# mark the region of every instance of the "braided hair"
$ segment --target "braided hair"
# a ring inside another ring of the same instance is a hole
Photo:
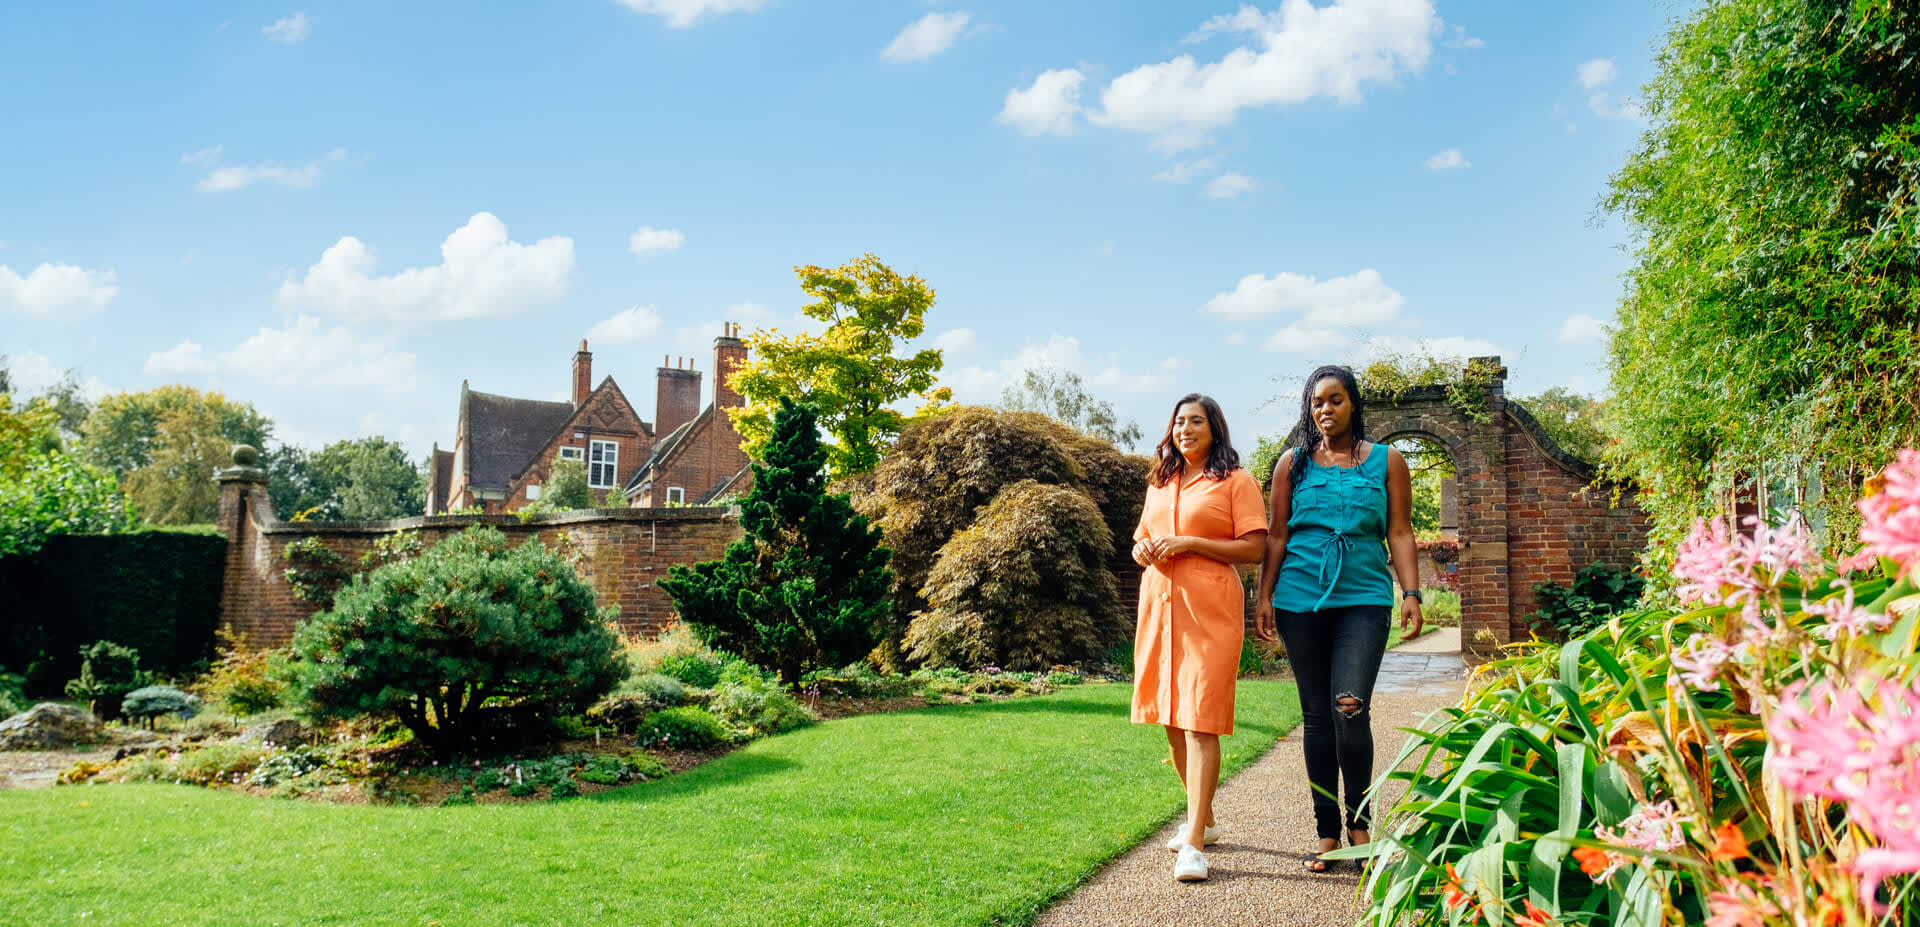
[[[1348,367],[1327,364],[1314,370],[1307,379],[1302,395],[1300,417],[1296,427],[1301,436],[1301,444],[1296,447],[1290,466],[1290,485],[1296,488],[1300,485],[1308,461],[1312,455],[1325,441],[1312,414],[1312,397],[1319,383],[1329,377],[1338,380],[1347,392],[1353,407],[1350,426],[1356,444],[1365,438],[1365,406],[1355,376]]]

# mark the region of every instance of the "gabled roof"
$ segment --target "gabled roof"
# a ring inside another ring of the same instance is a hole
[[[640,418],[638,413],[609,374],[576,408],[569,404],[570,412],[547,436],[536,448],[535,452],[545,449],[566,434],[585,413],[586,409],[592,405],[594,398],[604,392],[608,392],[631,413],[640,426],[642,438],[652,437],[652,426]],[[517,481],[535,461],[530,455],[513,470],[510,476]]]
[[[462,422],[468,486],[482,490],[506,490],[513,477],[549,443],[551,437],[575,412],[571,403],[521,399],[470,390],[463,385]]]
[[[715,405],[709,404],[701,413],[680,426],[664,439],[655,444],[648,460],[636,470],[623,489],[630,490],[637,488],[644,480],[650,471],[662,466],[685,444],[685,439],[714,413]]]

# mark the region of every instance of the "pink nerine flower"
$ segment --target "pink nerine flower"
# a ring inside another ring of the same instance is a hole
[[[1816,634],[1827,639],[1833,639],[1842,631],[1852,636],[1857,636],[1870,630],[1883,631],[1892,625],[1892,616],[1882,613],[1878,613],[1856,606],[1854,590],[1851,583],[1840,581],[1844,595],[1821,602],[1804,603],[1802,608],[1806,613],[1826,617],[1827,624],[1814,630]]]
[[[1840,685],[1826,679],[1810,687],[1798,682],[1782,693],[1781,703],[1768,723],[1769,753],[1766,766],[1788,791],[1845,803],[1850,819],[1882,844],[1863,852],[1851,864],[1863,881],[1862,894],[1871,900],[1881,880],[1892,874],[1920,871],[1920,680],[1904,685],[1889,679],[1861,676]]]
[[[1899,564],[1898,575],[1903,576],[1920,566],[1920,450],[1909,448],[1900,451],[1895,461],[1880,474],[1884,484],[1882,491],[1862,498],[1857,505],[1863,519],[1860,535],[1866,547],[1861,556],[1885,557]]]
[[[1768,918],[1776,917],[1782,913],[1779,907],[1753,883],[1739,875],[1725,880],[1709,897],[1707,927],[1765,927]]]
[[[1727,664],[1739,661],[1742,645],[1734,645],[1719,637],[1697,632],[1670,656],[1670,663],[1677,672],[1669,676],[1669,684],[1683,684],[1702,692],[1717,692],[1720,687],[1717,679]]]
[[[1745,523],[1748,534],[1735,534],[1724,519],[1698,520],[1690,536],[1679,546],[1673,570],[1675,576],[1687,581],[1678,590],[1682,600],[1709,605],[1744,605],[1755,609],[1762,594],[1775,586],[1790,572],[1804,571],[1818,565],[1819,559],[1798,519],[1778,527],[1770,527],[1749,516]]]
[[[1686,840],[1682,822],[1671,801],[1664,801],[1657,804],[1643,806],[1621,822],[1619,831],[1602,825],[1594,831],[1599,839],[1620,846],[1656,852],[1670,852],[1685,845]]]

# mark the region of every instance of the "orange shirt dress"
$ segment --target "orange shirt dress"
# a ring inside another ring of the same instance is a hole
[[[1190,552],[1145,568],[1141,583],[1135,650],[1135,684],[1131,715],[1132,722],[1165,725],[1191,731],[1227,735],[1233,731],[1236,680],[1244,634],[1244,589],[1234,566]],[[1267,529],[1267,509],[1257,484],[1247,469],[1235,469],[1218,481],[1199,475],[1171,480],[1164,486],[1149,486],[1135,541],[1149,537],[1192,536],[1225,541]]]

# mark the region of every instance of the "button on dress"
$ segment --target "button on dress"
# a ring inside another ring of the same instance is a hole
[[[1233,732],[1235,688],[1244,633],[1244,590],[1235,567],[1199,554],[1186,553],[1146,568],[1141,581],[1135,649],[1135,684],[1131,714],[1132,722],[1158,724],[1199,732],[1225,735]],[[1149,487],[1135,540],[1183,535],[1226,541],[1267,528],[1266,507],[1256,482],[1246,469],[1235,469],[1218,481],[1201,474]]]

